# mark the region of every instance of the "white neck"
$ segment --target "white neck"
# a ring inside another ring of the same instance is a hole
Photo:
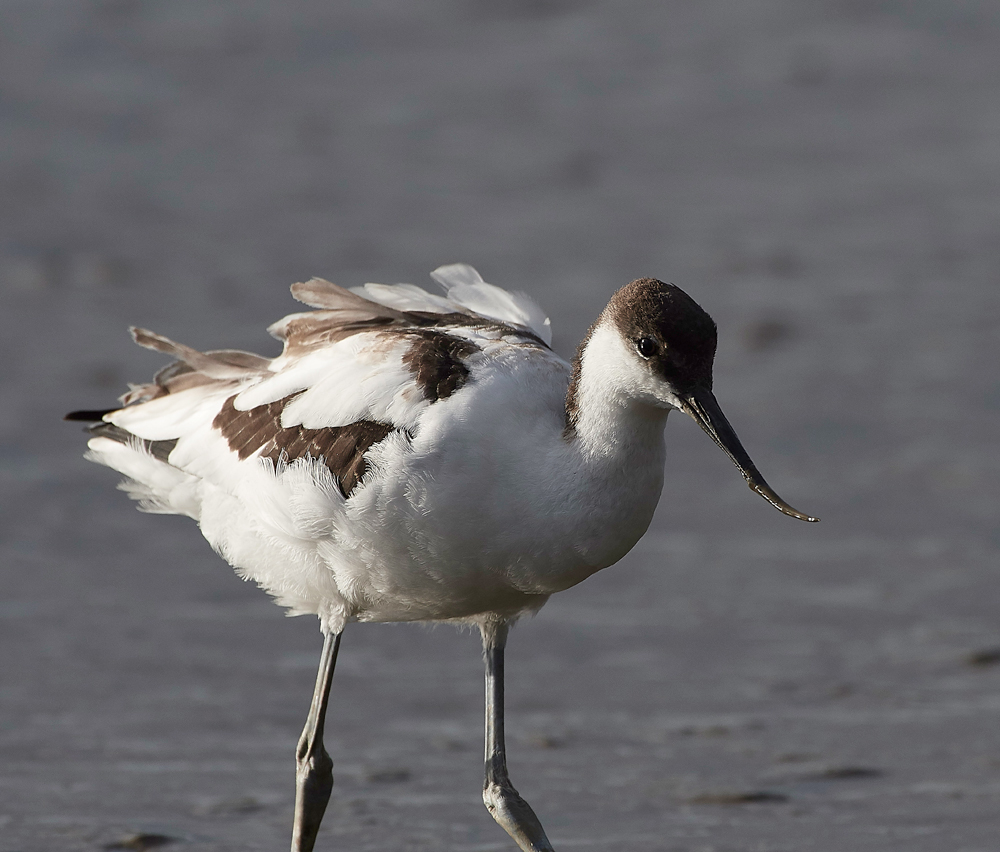
[[[635,359],[618,332],[611,325],[601,324],[593,330],[581,353],[572,391],[572,424],[568,430],[571,438],[580,441],[582,453],[590,457],[615,456],[637,452],[648,458],[648,452],[662,450],[662,432],[670,409],[657,402],[645,386],[649,383],[644,374],[635,367]]]
[[[609,325],[601,324],[595,328],[580,355],[572,390],[573,419],[566,436],[577,453],[584,494],[580,495],[593,514],[593,526],[583,537],[588,561],[610,563],[623,556],[646,530],[662,490],[665,455],[663,430],[670,409],[654,402],[645,389],[646,377],[619,333]]]

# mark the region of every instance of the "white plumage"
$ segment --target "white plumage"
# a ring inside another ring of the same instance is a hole
[[[450,285],[447,299],[411,285],[368,285],[355,291],[371,301],[358,308],[359,297],[323,281],[296,287],[296,295],[325,309],[326,330],[335,336],[347,326],[412,310],[486,317],[509,326],[440,326],[437,330],[477,347],[464,363],[470,374],[460,391],[438,400],[428,399],[404,358],[414,342],[392,326],[358,330],[332,341],[300,346],[295,323],[314,323],[317,314],[296,314],[271,327],[286,340],[285,353],[269,362],[241,368],[141,331],[139,342],[165,349],[212,381],[158,395],[105,415],[104,420],[147,442],[177,440],[166,459],[157,458],[140,444],[98,435],[90,439],[90,458],[121,471],[134,482],[126,487],[148,509],[194,516],[211,545],[244,576],[260,584],[294,613],[318,613],[325,632],[340,632],[349,619],[388,621],[469,618],[493,608],[511,616],[540,607],[545,597],[604,565],[586,565],[567,538],[561,555],[549,544],[526,553],[511,533],[529,519],[538,532],[549,528],[552,505],[537,498],[552,487],[525,488],[545,467],[561,441],[560,409],[571,367],[538,341],[549,333],[548,321],[531,301],[483,283],[471,267],[457,265],[441,268],[434,276]],[[393,426],[392,432],[366,455],[367,474],[346,500],[322,457],[272,461],[253,454],[241,460],[213,423],[228,398],[242,412],[289,398],[280,415],[280,428],[328,429],[368,420]],[[521,395],[535,405],[508,407],[502,401]],[[498,512],[510,488],[519,498]],[[497,439],[520,434],[515,445]]]
[[[285,344],[275,360],[232,350],[201,353],[144,330],[132,330],[137,342],[177,358],[150,383],[132,389],[118,410],[70,415],[95,420],[87,456],[126,475],[125,489],[148,511],[184,514],[197,520],[206,539],[242,576],[255,581],[293,614],[315,613],[328,637],[310,721],[302,736],[294,850],[311,850],[322,812],[308,791],[327,776],[309,762],[322,759],[322,717],[341,632],[349,621],[460,620],[480,625],[487,651],[489,704],[486,803],[523,849],[550,849],[540,824],[507,779],[503,756],[500,677],[507,624],[626,554],[648,527],[663,484],[665,420],[675,407],[691,415],[738,465],[752,487],[784,513],[810,521],[775,496],[751,463],[710,392],[716,326],[678,287],[643,278],[620,290],[590,330],[572,366],[550,350],[550,321],[529,298],[486,284],[472,267],[456,263],[431,273],[448,293],[438,296],[412,285],[367,285],[350,291],[318,279],[292,286],[293,296],[318,310],[289,315],[268,329]]]

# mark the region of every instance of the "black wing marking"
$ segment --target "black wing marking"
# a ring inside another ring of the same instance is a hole
[[[72,411],[66,414],[63,419],[65,421],[74,421],[94,423],[102,421],[104,416],[116,410],[115,408],[100,410],[78,410]]]
[[[433,402],[446,398],[464,385],[471,373],[463,360],[481,349],[476,344],[468,340],[430,329],[408,330],[407,335],[411,342],[401,360],[408,367],[425,398]]]
[[[92,436],[109,438],[123,444],[135,443],[156,458],[164,462],[168,462],[169,456],[175,447],[178,439],[160,440],[150,440],[142,439],[122,428],[111,423],[99,422],[88,428]]]

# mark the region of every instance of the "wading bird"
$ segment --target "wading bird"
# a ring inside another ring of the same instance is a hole
[[[503,655],[509,627],[518,617],[537,612],[550,597],[623,558],[648,528],[664,482],[664,425],[675,408],[691,416],[738,466],[751,488],[788,516],[815,522],[780,499],[756,470],[711,392],[717,328],[708,314],[678,287],[646,277],[621,288],[590,328],[571,365],[551,351],[549,321],[531,300],[485,283],[470,266],[455,264],[431,273],[447,292],[443,297],[411,285],[366,285],[351,291],[318,279],[292,286],[293,297],[318,310],[289,315],[268,329],[285,347],[274,360],[232,349],[202,353],[140,328],[131,330],[137,343],[176,358],[148,384],[133,387],[116,410],[72,412],[68,419],[91,421],[88,457],[126,475],[123,487],[147,511],[188,515],[196,520],[208,541],[244,578],[253,579],[293,614],[316,614],[325,638],[314,695],[298,747],[292,851],[311,851],[332,789],[332,762],[322,744],[324,719],[342,633],[348,622],[447,621],[476,625],[481,630],[486,668],[486,751],[484,801],[491,814],[524,851],[552,849],[539,820],[508,779],[503,730]]]

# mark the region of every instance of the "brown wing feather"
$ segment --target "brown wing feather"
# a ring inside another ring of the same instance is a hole
[[[310,429],[299,426],[285,428],[281,426],[281,413],[293,396],[245,411],[236,410],[233,403],[235,396],[228,399],[212,423],[242,460],[259,451],[260,457],[270,459],[276,463],[280,461],[291,462],[307,456],[322,460],[334,475],[345,497],[349,496],[367,470],[365,455],[371,446],[383,440],[396,428],[391,425],[372,421],[360,421],[341,427]]]

